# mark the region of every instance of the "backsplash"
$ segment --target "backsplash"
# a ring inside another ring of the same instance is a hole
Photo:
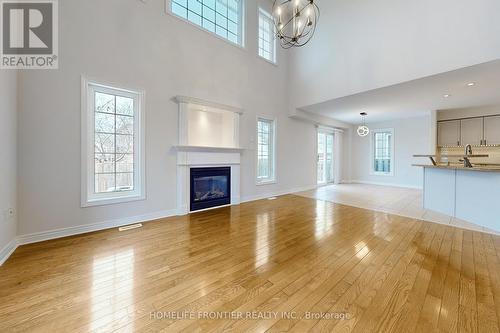
[[[474,164],[500,164],[500,146],[473,146],[472,149],[473,154],[486,154],[490,156],[487,158],[471,158],[471,162]],[[463,155],[465,151],[465,147],[438,147],[437,153],[438,155],[438,163],[445,163],[450,162],[450,164],[456,164],[460,163],[458,158],[452,157],[448,158],[447,155]]]

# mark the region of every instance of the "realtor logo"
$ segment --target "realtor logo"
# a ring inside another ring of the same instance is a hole
[[[0,68],[7,69],[58,69],[58,41],[57,0],[0,0],[1,8],[0,14],[1,22],[1,57]]]

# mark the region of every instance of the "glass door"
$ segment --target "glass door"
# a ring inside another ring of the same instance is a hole
[[[333,147],[334,137],[333,133],[319,131],[317,141],[317,180],[318,184],[325,184],[334,182],[333,159]]]

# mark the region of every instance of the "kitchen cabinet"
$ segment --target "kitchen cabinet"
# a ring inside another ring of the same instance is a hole
[[[500,116],[492,116],[490,117],[485,117],[484,120],[484,135],[485,143],[489,145],[499,145],[500,143]]]
[[[450,121],[446,121],[438,122],[438,146],[456,146],[460,144],[460,120],[454,120]]]
[[[479,118],[462,119],[461,122],[461,131],[460,129],[461,137],[460,144],[464,146],[468,144],[475,145],[481,145],[483,142],[483,117]]]

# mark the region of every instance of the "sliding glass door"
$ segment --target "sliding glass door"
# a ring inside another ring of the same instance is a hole
[[[317,146],[317,180],[318,184],[326,184],[334,182],[333,153],[333,149],[334,137],[333,133],[330,133],[322,131],[318,131]]]

